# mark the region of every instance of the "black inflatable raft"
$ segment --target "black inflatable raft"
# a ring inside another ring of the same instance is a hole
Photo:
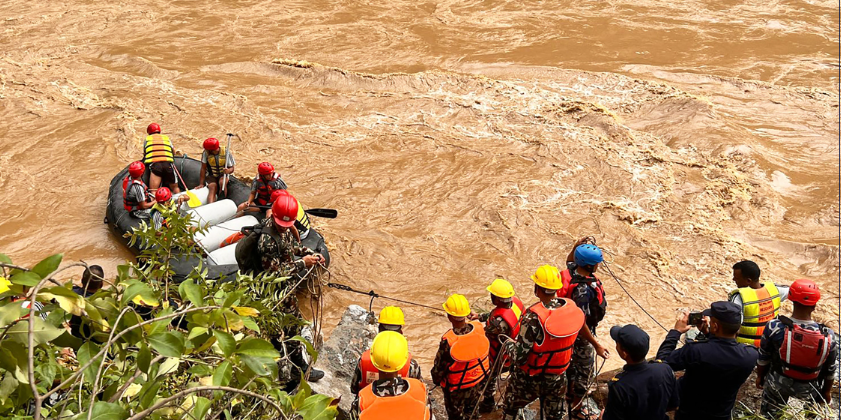
[[[130,215],[123,206],[123,192],[122,185],[123,181],[128,175],[128,166],[115,176],[110,182],[105,221],[120,241],[136,254],[141,250],[136,246],[129,246],[128,241],[124,234],[141,225],[141,220]],[[214,279],[234,275],[239,269],[237,264],[218,265],[208,264],[206,258],[201,260],[194,258],[171,261],[176,281],[185,278],[201,261],[208,270],[208,278]],[[188,188],[192,188],[198,185],[200,177],[201,161],[186,157],[177,157],[174,162]],[[311,227],[306,233],[301,232],[302,236],[307,235],[302,241],[305,246],[324,256],[326,265],[330,264],[330,256],[322,235]],[[238,205],[247,200],[250,193],[250,186],[231,175],[228,187],[228,198],[232,200]],[[148,171],[143,177],[144,182],[148,182]]]

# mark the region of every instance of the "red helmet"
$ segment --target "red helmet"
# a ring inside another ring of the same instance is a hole
[[[147,134],[149,135],[159,133],[161,132],[161,128],[159,124],[155,123],[152,123],[148,125],[147,130]]]
[[[269,202],[274,203],[277,199],[278,198],[283,195],[289,195],[289,192],[286,190],[276,190],[272,192]]]
[[[145,165],[140,161],[135,161],[130,164],[128,168],[128,172],[131,177],[136,178],[142,176],[145,171]]]
[[[806,279],[797,279],[790,287],[788,298],[793,302],[796,302],[806,306],[815,306],[819,300],[821,295],[819,288],[813,281]]]
[[[203,143],[203,147],[205,150],[212,151],[219,149],[219,141],[215,138],[207,138]]]
[[[158,203],[163,203],[170,200],[172,198],[172,194],[169,188],[165,187],[162,187],[157,190],[155,194],[155,198]]]
[[[258,174],[261,175],[268,175],[273,173],[274,169],[273,165],[268,162],[263,162],[258,165]]]
[[[288,194],[281,194],[273,204],[272,207],[272,217],[275,224],[284,227],[290,227],[295,223],[298,212],[298,202],[294,197],[287,193]]]

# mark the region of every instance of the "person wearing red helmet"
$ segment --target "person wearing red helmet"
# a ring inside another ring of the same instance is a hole
[[[271,197],[273,192],[277,190],[286,190],[287,186],[280,176],[275,172],[272,164],[268,162],[263,162],[258,165],[258,175],[252,183],[251,192],[247,200],[238,207],[238,211],[264,211],[264,210],[252,205],[255,204],[262,206],[266,206],[271,204]]]
[[[174,159],[174,149],[169,137],[162,134],[160,125],[156,123],[151,123],[147,128],[147,136],[144,141],[143,148],[144,155],[142,160],[144,164],[148,165],[150,172],[149,185],[149,189],[153,191],[157,190],[162,184],[169,187],[174,193],[180,192],[176,179],[173,165]]]
[[[257,250],[260,256],[263,271],[272,271],[284,276],[296,273],[324,261],[323,256],[314,253],[300,243],[295,226],[298,212],[298,202],[291,194],[279,194],[277,198],[272,205],[271,216],[264,219],[262,232],[258,240]]]
[[[154,205],[154,201],[149,193],[148,188],[141,178],[145,170],[145,165],[139,161],[135,161],[130,164],[128,170],[128,175],[123,181],[123,186],[124,208],[132,216],[144,220],[149,218],[149,213],[147,210]]]
[[[172,194],[170,189],[166,187],[160,187],[155,193],[155,203],[150,212],[152,224],[155,230],[161,230],[161,228],[167,224],[166,218],[164,216],[165,209],[173,210]],[[175,204],[179,205],[190,200],[188,194],[182,194],[176,200]]]
[[[235,161],[233,156],[224,146],[220,146],[220,142],[214,138],[208,138],[203,142],[202,167],[200,174],[200,180],[197,188],[201,188],[206,184],[209,190],[208,203],[212,203],[217,200],[217,191],[226,190],[220,180],[225,175],[233,174],[235,167]]]
[[[781,315],[769,321],[764,330],[760,342],[756,386],[763,391],[760,413],[767,418],[776,418],[791,397],[815,403],[829,403],[837,365],[837,336],[833,330],[813,320],[812,314],[821,296],[819,287],[811,280],[801,279],[795,281],[790,287],[788,297],[793,303],[793,310],[790,317]]]

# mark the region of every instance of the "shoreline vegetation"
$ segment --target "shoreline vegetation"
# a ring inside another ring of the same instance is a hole
[[[292,341],[303,342],[313,362],[318,354],[303,337],[283,335],[286,327],[307,325],[305,320],[292,316],[277,317],[276,308],[296,292],[288,277],[237,275],[236,279],[209,280],[201,266],[179,284],[173,283],[169,261],[176,256],[197,255],[189,217],[167,212],[168,227],[159,233],[145,225],[131,234],[131,240],[146,244],[137,261],[119,266],[116,279],[101,279],[107,285],[91,294],[74,291],[72,282],[61,283],[55,277],[68,269],[89,269],[85,262],[62,264],[62,254],[53,255],[30,268],[15,265],[9,257],[0,253],[0,267],[8,288],[0,294],[0,418],[128,420],[178,418],[213,419],[278,419],[327,420],[337,417],[333,397],[313,394],[305,380],[283,381],[279,371],[291,364],[285,348]],[[253,294],[254,285],[265,291],[266,284],[273,288],[273,293]]]

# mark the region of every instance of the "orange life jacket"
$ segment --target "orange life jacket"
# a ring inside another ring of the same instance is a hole
[[[379,372],[373,364],[371,360],[370,350],[366,350],[362,355],[359,363],[359,367],[362,373],[359,385],[359,390],[379,379]],[[403,368],[399,370],[399,374],[403,379],[408,378],[411,361],[411,354]]]
[[[277,190],[270,185],[274,180],[279,179],[279,175],[275,172],[273,173],[270,182],[265,182],[258,174],[257,183],[257,187],[255,201],[260,205],[269,205],[272,203],[270,201],[272,192]]]
[[[442,382],[440,387],[453,391],[470,388],[477,385],[487,377],[490,369],[489,358],[490,344],[485,334],[481,323],[474,321],[469,323],[473,328],[470,332],[464,335],[458,335],[451,329],[441,338],[447,341],[450,347],[450,355],[454,362],[448,368],[448,374]]]
[[[242,232],[237,232],[230,235],[220,243],[220,248],[237,243],[237,242],[245,236]]]
[[[396,418],[403,420],[428,420],[432,417],[428,404],[426,387],[422,382],[412,378],[404,378],[409,384],[409,389],[404,393],[396,396],[380,397],[373,393],[371,384],[361,390],[359,394],[360,420],[392,420]]]
[[[124,208],[125,210],[130,212],[135,210],[139,210],[139,206],[140,202],[133,201],[128,198],[126,193],[129,186],[129,181],[131,181],[131,184],[138,184],[142,186],[145,194],[148,188],[145,183],[141,180],[132,180],[128,175],[123,181]]]
[[[545,374],[552,374],[559,375],[564,373],[569,366],[575,340],[585,321],[584,313],[569,299],[562,298],[563,305],[555,309],[548,309],[540,302],[530,307],[527,311],[535,313],[538,317],[543,334],[543,342],[533,344],[532,349],[527,358],[527,363],[521,367],[526,372],[530,375]]]
[[[491,320],[497,317],[501,317],[510,328],[510,338],[516,339],[520,329],[519,319],[525,311],[524,305],[518,297],[514,296],[513,299],[513,303],[511,308],[495,308],[489,315],[487,323],[489,324]],[[494,361],[502,345],[501,341],[495,337],[489,337],[490,347],[490,359]]]

